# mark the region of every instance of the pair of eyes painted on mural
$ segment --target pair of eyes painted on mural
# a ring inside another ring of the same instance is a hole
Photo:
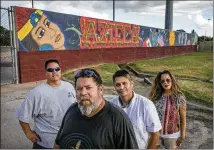
[[[45,29],[41,27],[39,27],[36,32],[36,35],[38,31],[38,38],[42,38],[43,37],[45,33]],[[45,27],[49,28],[50,26],[50,21],[46,18],[45,17],[44,23]]]
[[[49,20],[46,15],[43,14],[41,17],[42,18],[38,18],[39,20],[36,25],[33,29],[31,34],[36,43],[40,46],[40,50],[48,50],[53,49],[57,50],[57,49],[61,50],[65,49],[64,44],[64,36],[60,29],[58,25],[50,21]]]
[[[45,33],[45,29],[41,27],[40,27],[37,29],[36,34],[38,30],[39,35],[38,38],[42,38],[43,37]],[[50,22],[47,17],[46,19],[45,17],[44,23],[45,27],[49,28],[50,26]]]

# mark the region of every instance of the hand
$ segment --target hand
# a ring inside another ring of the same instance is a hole
[[[176,146],[178,147],[182,145],[180,144],[184,141],[185,137],[179,137],[176,142]]]
[[[26,133],[26,137],[34,143],[35,143],[39,140],[40,142],[41,140],[39,136],[36,132],[31,130],[32,131],[30,131]]]

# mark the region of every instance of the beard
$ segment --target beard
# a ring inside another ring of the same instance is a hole
[[[78,102],[78,107],[80,111],[82,114],[83,115],[89,116],[94,110],[98,108],[99,105],[98,104],[94,102],[93,104],[92,102],[90,106],[88,106],[84,107],[84,106],[80,104],[82,102]]]

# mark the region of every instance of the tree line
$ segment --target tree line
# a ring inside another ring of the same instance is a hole
[[[213,37],[207,36],[199,36],[198,38],[198,42],[211,41],[213,41]]]
[[[1,26],[0,27],[0,46],[11,46],[10,37],[10,30],[7,29]]]

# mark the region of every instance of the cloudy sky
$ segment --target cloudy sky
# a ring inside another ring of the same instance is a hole
[[[209,36],[213,36],[213,1],[179,1],[175,0],[173,6],[174,7],[173,14],[173,30],[182,29],[189,33],[194,29],[198,34],[200,36],[205,35]],[[140,25],[160,28],[164,29],[165,23],[165,7],[166,1],[119,1],[115,0],[115,21]],[[59,12],[63,13],[76,15],[97,18],[109,20],[113,20],[113,2],[108,0],[108,1],[74,1],[34,1],[34,8],[50,11]],[[32,6],[31,1],[1,1],[1,7],[6,8],[10,6],[19,6],[31,8]]]

